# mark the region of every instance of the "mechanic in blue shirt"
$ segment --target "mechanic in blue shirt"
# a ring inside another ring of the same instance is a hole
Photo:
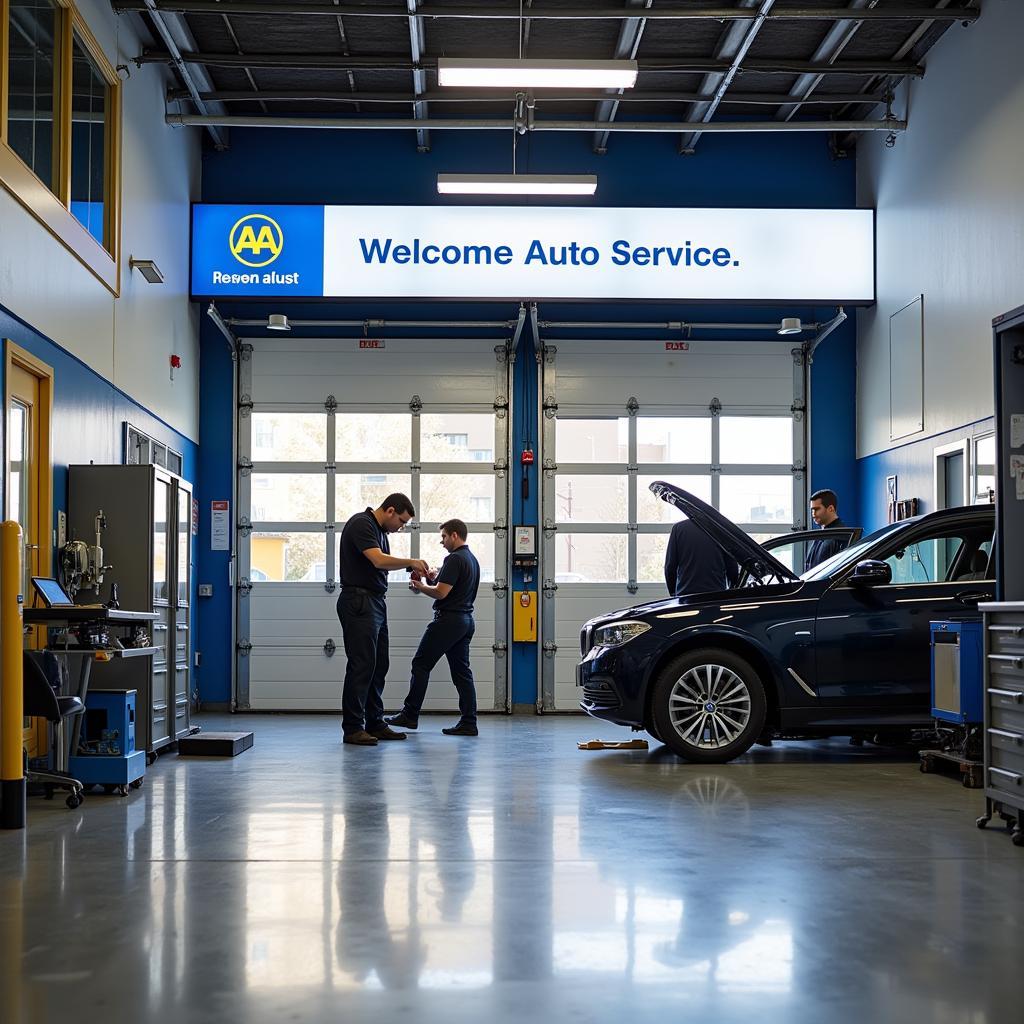
[[[468,531],[465,522],[451,518],[440,527],[442,545],[448,553],[433,585],[413,576],[409,587],[434,599],[434,619],[428,624],[412,662],[410,688],[401,712],[387,720],[388,725],[416,730],[431,671],[442,656],[446,657],[459,698],[460,720],[454,727],[442,729],[443,734],[459,736],[478,736],[477,707],[474,681],[469,661],[470,644],[475,631],[473,610],[480,580],[480,565],[467,544]]]
[[[341,590],[337,604],[347,662],[342,697],[344,743],[375,747],[379,740],[403,740],[406,736],[389,728],[384,720],[383,690],[389,663],[389,639],[386,602],[388,571],[404,568],[424,573],[428,568],[425,560],[399,558],[391,555],[388,534],[400,531],[416,513],[409,497],[397,492],[389,495],[377,509],[367,508],[349,519],[342,531],[339,547],[339,575]]]
[[[822,489],[813,493],[810,498],[810,511],[815,524],[825,530],[844,527],[844,524],[837,513],[837,496],[833,490]],[[817,539],[808,545],[805,561],[805,571],[809,570],[845,548],[847,539]]]

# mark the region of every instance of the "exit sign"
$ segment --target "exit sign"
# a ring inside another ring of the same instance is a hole
[[[359,340],[359,349],[386,349],[386,343],[384,339],[368,339],[364,338]]]
[[[689,351],[689,342],[681,341],[669,341],[665,342],[665,351]]]

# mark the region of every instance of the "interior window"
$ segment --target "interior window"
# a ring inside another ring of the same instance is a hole
[[[991,533],[949,528],[937,535],[918,539],[894,550],[884,559],[892,571],[892,582],[895,586],[922,583],[950,582],[986,578],[992,540]]]

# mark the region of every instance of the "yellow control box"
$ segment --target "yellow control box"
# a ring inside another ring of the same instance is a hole
[[[537,594],[532,591],[513,592],[513,642],[537,642]]]

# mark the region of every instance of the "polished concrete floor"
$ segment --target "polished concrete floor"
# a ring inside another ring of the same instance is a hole
[[[0,834],[0,1018],[7,1024],[84,1021],[204,1024],[383,1021],[521,1024],[600,1021],[982,1024],[1020,1020],[1024,946],[1024,855],[1000,828],[982,833],[973,826],[984,800],[952,779],[919,773],[915,760],[897,752],[833,742],[757,748],[739,763],[711,768],[682,764],[654,743],[650,752],[577,751],[576,740],[629,734],[582,718],[484,718],[478,740],[441,736],[446,720],[427,716],[411,739],[374,748],[341,747],[337,718],[309,716],[202,716],[203,728],[254,729],[255,747],[235,759],[161,757],[142,788],[126,798],[93,794],[78,811],[33,798],[28,831]]]

